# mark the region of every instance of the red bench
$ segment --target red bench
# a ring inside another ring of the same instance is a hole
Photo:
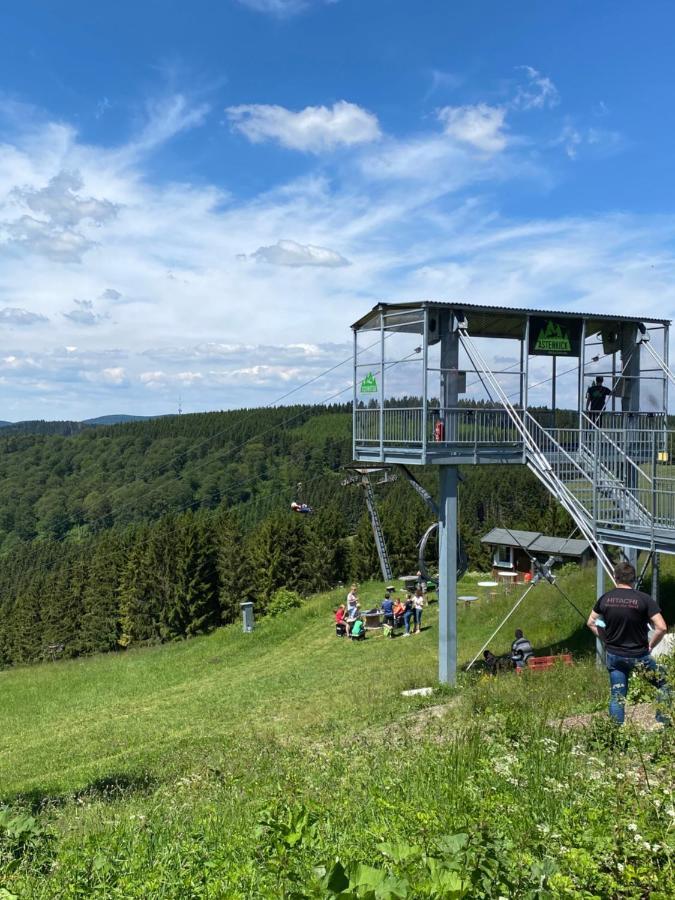
[[[528,669],[537,670],[549,669],[559,662],[569,665],[573,665],[572,654],[569,653],[552,656],[528,657],[527,664]]]

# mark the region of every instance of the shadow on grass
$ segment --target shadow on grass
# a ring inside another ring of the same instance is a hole
[[[61,807],[74,802],[94,801],[111,802],[126,798],[132,795],[143,795],[151,792],[157,783],[157,779],[148,774],[113,773],[96,779],[77,791],[55,794],[43,791],[38,788],[2,798],[2,802],[9,802],[29,807],[34,814],[50,807]]]
[[[585,624],[580,624],[577,628],[563,639],[551,644],[534,647],[535,655],[554,655],[566,652],[571,652],[575,658],[587,658],[595,655],[595,637]]]

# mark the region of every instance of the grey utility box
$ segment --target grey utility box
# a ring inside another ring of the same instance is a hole
[[[248,633],[252,632],[254,628],[253,605],[252,601],[247,601],[239,604],[242,610],[242,616],[243,632]]]

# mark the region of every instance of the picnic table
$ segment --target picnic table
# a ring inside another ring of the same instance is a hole
[[[371,630],[381,628],[383,623],[383,612],[379,609],[370,609],[361,614],[363,615],[366,630]]]

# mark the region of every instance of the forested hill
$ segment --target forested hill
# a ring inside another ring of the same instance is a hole
[[[106,427],[87,428],[75,434],[0,434],[0,663],[28,661],[53,654],[69,655],[191,635],[236,617],[240,600],[251,596],[261,613],[283,586],[305,594],[351,578],[363,578],[377,572],[377,559],[360,489],[342,487],[343,466],[351,461],[350,413],[347,406],[298,406],[167,417]],[[524,467],[466,468],[460,494],[462,531],[474,569],[488,564],[478,538],[496,524],[566,533],[570,523]],[[416,545],[431,516],[404,479],[378,489],[383,522],[394,569],[398,572],[416,570]],[[316,509],[316,515],[305,518],[289,512],[292,499],[303,499]],[[436,472],[420,471],[420,478],[435,492]]]

